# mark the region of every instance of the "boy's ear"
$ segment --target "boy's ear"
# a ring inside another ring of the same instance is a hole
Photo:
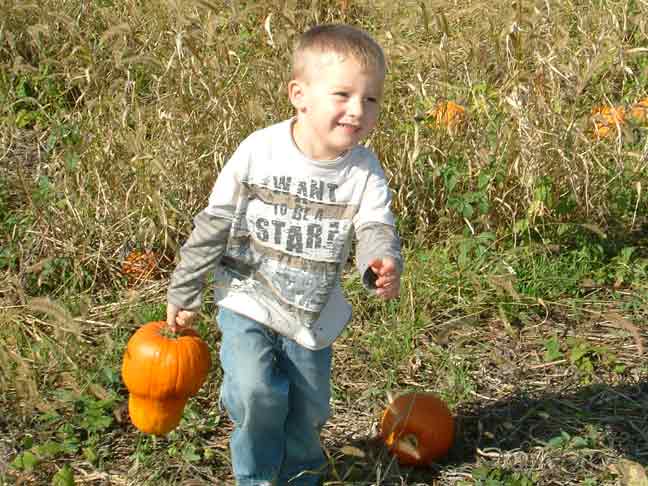
[[[305,92],[303,82],[293,79],[288,84],[288,93],[289,99],[291,103],[297,111],[303,111],[305,104],[304,98]]]

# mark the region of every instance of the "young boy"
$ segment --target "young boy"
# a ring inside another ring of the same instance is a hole
[[[172,330],[190,324],[200,306],[204,275],[216,272],[215,298],[220,310],[216,319],[222,332],[220,355],[224,375],[220,398],[235,426],[230,445],[234,473],[238,485],[318,485],[327,466],[318,435],[329,415],[331,345],[350,319],[351,309],[341,290],[340,279],[355,234],[357,263],[364,285],[384,300],[399,296],[402,261],[390,203],[391,199],[385,176],[375,156],[359,143],[376,127],[386,69],[384,55],[378,44],[364,32],[347,25],[320,25],[302,34],[293,54],[293,73],[287,92],[297,116],[253,133],[243,141],[219,174],[206,208],[195,217],[193,232],[181,250],[181,262],[173,274],[168,292],[167,323]]]

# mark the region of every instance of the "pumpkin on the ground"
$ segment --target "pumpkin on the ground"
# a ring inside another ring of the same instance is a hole
[[[127,254],[121,264],[121,272],[132,282],[147,280],[156,276],[158,272],[158,263],[160,259],[159,255],[155,252],[151,250],[146,250],[142,251],[135,249]]]
[[[459,104],[452,101],[442,101],[435,106],[430,113],[436,126],[440,128],[445,128],[452,132],[456,131],[465,126],[466,120],[466,108]]]
[[[390,452],[396,456],[401,465],[426,466],[446,456],[454,440],[454,419],[447,405],[437,396],[431,393],[412,392],[401,395],[392,400],[384,411],[380,425],[380,434]]]
[[[167,330],[166,321],[155,321],[143,325],[129,339],[122,363],[122,378],[129,392],[129,414],[134,425],[143,432],[156,435],[164,435],[178,425],[187,400],[198,392],[206,379],[211,362],[208,346],[194,330],[187,328],[179,330],[174,336]]]
[[[616,134],[618,130],[624,125],[626,116],[624,107],[602,106],[597,106],[592,109],[590,120],[592,127],[592,133],[594,137],[599,139]]]
[[[428,114],[434,121],[435,127],[446,128],[452,132],[457,130],[463,126],[466,120],[466,109],[461,105],[453,101],[445,101],[443,102],[439,102]]]

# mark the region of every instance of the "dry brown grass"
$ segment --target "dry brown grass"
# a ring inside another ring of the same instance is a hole
[[[647,465],[646,384],[642,353],[648,300],[645,279],[648,161],[648,130],[639,119],[610,127],[607,137],[591,138],[593,106],[621,106],[630,111],[648,94],[648,5],[642,0],[504,2],[378,1],[330,1],[236,2],[42,1],[37,4],[0,0],[0,409],[0,483],[47,484],[63,463],[71,464],[78,484],[226,484],[231,480],[226,442],[230,425],[224,416],[216,426],[219,373],[217,366],[177,436],[156,443],[135,434],[124,415],[124,390],[108,375],[117,373],[124,341],[144,317],[159,312],[172,263],[225,160],[248,132],[291,115],[285,94],[289,48],[295,35],[316,22],[345,21],[363,26],[383,44],[391,67],[380,126],[368,142],[383,162],[394,190],[394,205],[408,253],[408,271],[400,304],[385,305],[368,300],[351,275],[344,282],[356,308],[353,324],[337,346],[333,418],[322,435],[331,460],[330,484],[479,484],[472,474],[477,467],[536,476],[537,485],[615,484],[620,476],[610,470],[620,456]],[[408,388],[435,390],[451,403],[459,423],[458,442],[447,462],[423,471],[400,469],[373,438],[386,391]],[[63,423],[75,424],[78,436],[102,458],[89,460],[81,450],[44,460],[34,471],[8,469],[6,464],[56,432]],[[82,397],[115,398],[112,424],[89,446]],[[157,272],[134,282],[123,275],[124,252],[131,248],[160,255]],[[426,114],[448,99],[467,109],[461,130],[447,131]],[[167,454],[170,447],[182,450],[190,443],[199,449],[199,461]],[[553,272],[539,256],[574,260]],[[561,357],[547,359],[547,347],[554,337],[560,344]],[[624,261],[616,246],[638,248]],[[582,272],[587,280],[571,285],[568,274]],[[62,390],[78,398],[71,404],[56,394]],[[207,334],[209,304],[200,330]],[[585,344],[588,352],[578,360],[571,360]],[[209,334],[215,352],[219,341]],[[48,422],[54,412],[63,418]]]

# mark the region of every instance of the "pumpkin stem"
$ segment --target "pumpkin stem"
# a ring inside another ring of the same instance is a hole
[[[399,438],[395,446],[395,450],[402,453],[412,457],[418,461],[421,457],[418,440],[415,434],[406,434]]]
[[[171,339],[177,339],[185,334],[186,328],[180,325],[176,325],[176,332],[172,331],[166,324],[160,328],[159,333],[160,336]]]

